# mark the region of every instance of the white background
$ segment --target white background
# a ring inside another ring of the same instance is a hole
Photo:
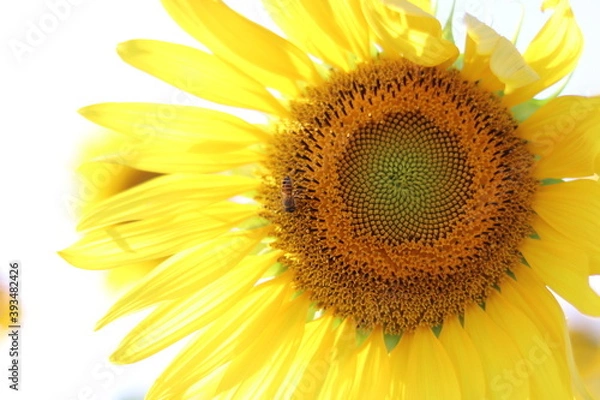
[[[21,391],[17,394],[7,391],[7,359],[6,340],[0,341],[0,398],[65,400],[95,399],[138,400],[174,353],[173,349],[134,366],[123,367],[111,366],[106,359],[136,317],[119,321],[97,333],[92,332],[95,322],[107,309],[112,300],[105,294],[99,273],[79,270],[70,266],[55,254],[75,240],[73,207],[77,200],[76,177],[73,172],[78,147],[96,128],[77,114],[75,110],[86,105],[108,101],[143,101],[172,102],[178,91],[122,62],[115,52],[116,43],[135,38],[150,38],[194,45],[193,41],[170,20],[158,1],[126,0],[85,0],[59,1],[30,0],[0,3],[0,138],[1,164],[0,277],[6,277],[7,262],[15,259],[21,261],[23,309]],[[600,13],[600,3],[595,1],[573,0],[573,7],[588,44],[578,70],[564,93],[600,94],[600,81],[597,74],[600,64],[596,49],[600,43],[597,17]],[[496,0],[459,6],[500,27],[503,19],[510,26],[519,2]],[[531,7],[526,21],[539,28],[545,17]],[[244,6],[252,16],[259,16],[259,5],[244,2]],[[31,46],[25,53],[15,52],[16,41]],[[526,41],[534,35],[535,29],[524,31],[522,37]],[[579,324],[586,319],[573,313],[572,321]],[[442,10],[449,6],[442,1]]]

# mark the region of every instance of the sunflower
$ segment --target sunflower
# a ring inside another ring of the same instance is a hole
[[[154,306],[148,316],[126,336],[110,359],[117,363],[135,363],[186,337],[187,345],[150,388],[147,399],[589,399],[576,371],[563,313],[548,287],[586,314],[600,316],[600,298],[589,285],[589,276],[600,273],[600,186],[597,181],[600,147],[597,131],[600,98],[554,95],[540,100],[532,97],[567,77],[576,66],[583,39],[567,0],[544,1],[542,8],[552,14],[522,55],[510,41],[471,15],[465,15],[466,41],[462,54],[454,44],[451,23],[443,27],[433,16],[430,1],[372,0],[263,0],[265,8],[280,31],[274,32],[246,18],[218,0],[162,0],[170,15],[209,51],[153,40],[133,40],[117,48],[124,61],[189,93],[225,107],[214,108],[140,103],[106,103],[83,108],[85,118],[125,136],[107,155],[89,160],[95,168],[124,167],[112,180],[140,172],[151,173],[84,208],[79,227],[84,237],[60,254],[73,265],[91,270],[143,265],[152,269],[106,313],[98,329],[124,315]],[[241,119],[239,109],[254,111]]]

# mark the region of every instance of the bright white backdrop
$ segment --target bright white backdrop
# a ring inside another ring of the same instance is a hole
[[[171,102],[178,93],[175,89],[128,66],[115,53],[115,44],[133,38],[152,38],[194,45],[194,41],[181,31],[162,9],[158,0],[29,0],[0,3],[0,116],[1,186],[0,277],[5,279],[8,261],[21,260],[23,309],[21,391],[17,394],[7,390],[6,372],[0,372],[0,399],[97,400],[130,400],[139,399],[175,352],[166,352],[136,365],[124,367],[111,366],[106,359],[127,329],[139,316],[120,321],[97,333],[92,332],[95,321],[105,312],[112,300],[105,294],[99,274],[71,268],[55,252],[75,240],[73,207],[78,203],[73,170],[78,147],[96,129],[74,111],[85,105],[108,101],[144,101]],[[573,6],[588,43],[579,67],[565,93],[592,95],[600,93],[600,81],[597,77],[600,58],[596,50],[600,39],[597,18],[600,13],[600,3],[590,0],[572,0]],[[482,2],[468,1],[462,6],[486,21],[510,27],[520,2],[504,0],[489,0]],[[258,18],[261,10],[254,2],[240,0],[234,3]],[[0,342],[0,371],[6,371],[7,352],[5,340]],[[540,25],[545,17],[531,8],[527,21]],[[572,313],[574,324],[592,321]],[[533,31],[523,31],[523,39],[531,38]],[[448,3],[442,0],[441,10],[448,9]]]

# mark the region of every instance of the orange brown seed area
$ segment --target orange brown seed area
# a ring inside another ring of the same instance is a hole
[[[531,176],[533,157],[515,135],[516,123],[495,96],[462,79],[459,72],[422,67],[404,60],[382,60],[360,66],[354,72],[334,74],[326,84],[308,90],[306,96],[292,104],[293,118],[281,125],[270,147],[261,199],[265,207],[264,215],[276,226],[276,240],[273,245],[287,252],[282,262],[293,271],[297,288],[308,292],[317,304],[341,317],[352,317],[358,328],[370,329],[381,325],[387,333],[396,334],[424,325],[433,327],[442,324],[445,317],[463,313],[468,304],[484,302],[490,290],[498,285],[520,261],[518,246],[530,232],[531,202],[537,183]],[[289,213],[282,205],[281,182],[287,175],[292,179],[295,210]]]

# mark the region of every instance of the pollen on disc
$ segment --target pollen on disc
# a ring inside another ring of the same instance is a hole
[[[468,304],[482,302],[520,259],[518,245],[530,233],[531,201],[536,185],[531,173],[533,159],[515,133],[516,124],[509,113],[493,95],[462,79],[458,72],[419,66],[404,60],[386,60],[361,65],[356,71],[336,74],[322,86],[309,89],[304,97],[293,103],[292,118],[282,124],[273,139],[265,165],[267,169],[261,193],[265,216],[277,227],[273,246],[286,251],[282,262],[293,271],[297,288],[309,293],[318,306],[333,310],[338,316],[352,318],[360,328],[369,329],[381,325],[386,332],[396,334],[422,325],[437,326],[448,316],[462,313]],[[286,212],[282,206],[280,181],[288,175],[294,183],[294,212]]]

